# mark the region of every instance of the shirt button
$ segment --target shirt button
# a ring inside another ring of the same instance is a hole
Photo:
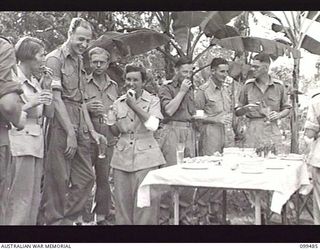
[[[131,123],[132,122],[135,120],[131,119]]]
[[[134,142],[130,142],[130,145],[134,144],[132,143]]]

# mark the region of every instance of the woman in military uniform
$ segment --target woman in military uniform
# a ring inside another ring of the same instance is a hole
[[[142,66],[127,65],[125,72],[125,82],[128,92],[116,100],[113,106],[116,122],[111,128],[112,132],[119,135],[119,140],[115,147],[113,156],[111,162],[111,166],[114,170],[116,224],[133,224],[137,225],[154,224],[158,224],[159,210],[159,199],[152,199],[150,208],[137,208],[137,190],[147,173],[152,170],[156,169],[161,165],[166,163],[158,144],[153,135],[153,131],[157,129],[159,124],[159,120],[163,118],[160,109],[160,102],[159,98],[144,90],[143,87],[146,81],[146,71]]]

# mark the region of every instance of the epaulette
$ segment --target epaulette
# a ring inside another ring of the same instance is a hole
[[[124,102],[122,101],[126,100],[126,94],[125,94],[121,96],[114,102]]]
[[[320,92],[315,94],[310,98],[313,98],[319,95],[320,93]]]
[[[255,81],[256,80],[252,78],[247,80],[246,79],[245,85],[250,83],[254,83]]]
[[[205,82],[205,83],[199,86],[200,91],[201,90],[204,90],[208,88],[210,85],[210,83],[209,82]]]
[[[11,44],[13,43],[6,37],[2,36],[0,36],[0,39],[1,37],[4,41],[5,40]]]
[[[278,79],[272,79],[273,82],[279,84],[284,85],[283,81],[282,81]]]
[[[173,83],[173,80],[165,80],[167,81],[163,81],[163,85],[167,85]]]

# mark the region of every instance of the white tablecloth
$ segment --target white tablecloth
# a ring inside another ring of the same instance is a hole
[[[287,202],[291,195],[303,185],[308,185],[309,181],[307,169],[306,165],[301,161],[291,161],[275,159],[266,159],[261,166],[264,170],[260,173],[242,173],[241,166],[235,170],[231,170],[230,166],[226,166],[227,164],[220,165],[199,163],[193,163],[194,167],[207,167],[207,169],[186,169],[183,167],[190,167],[192,164],[183,164],[155,170],[149,172],[139,187],[137,197],[137,203],[138,207],[150,206],[150,187],[156,187],[160,191],[169,185],[178,186],[203,187],[208,187],[234,189],[268,190],[273,191],[272,200],[270,209],[275,212],[280,214],[283,205]],[[268,169],[268,167],[273,167],[282,165],[283,169]]]

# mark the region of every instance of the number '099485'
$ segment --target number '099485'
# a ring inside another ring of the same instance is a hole
[[[313,243],[315,244],[311,244],[303,243],[305,244],[300,244],[300,248],[302,248],[309,249],[307,248],[317,249],[318,248],[318,244]]]

